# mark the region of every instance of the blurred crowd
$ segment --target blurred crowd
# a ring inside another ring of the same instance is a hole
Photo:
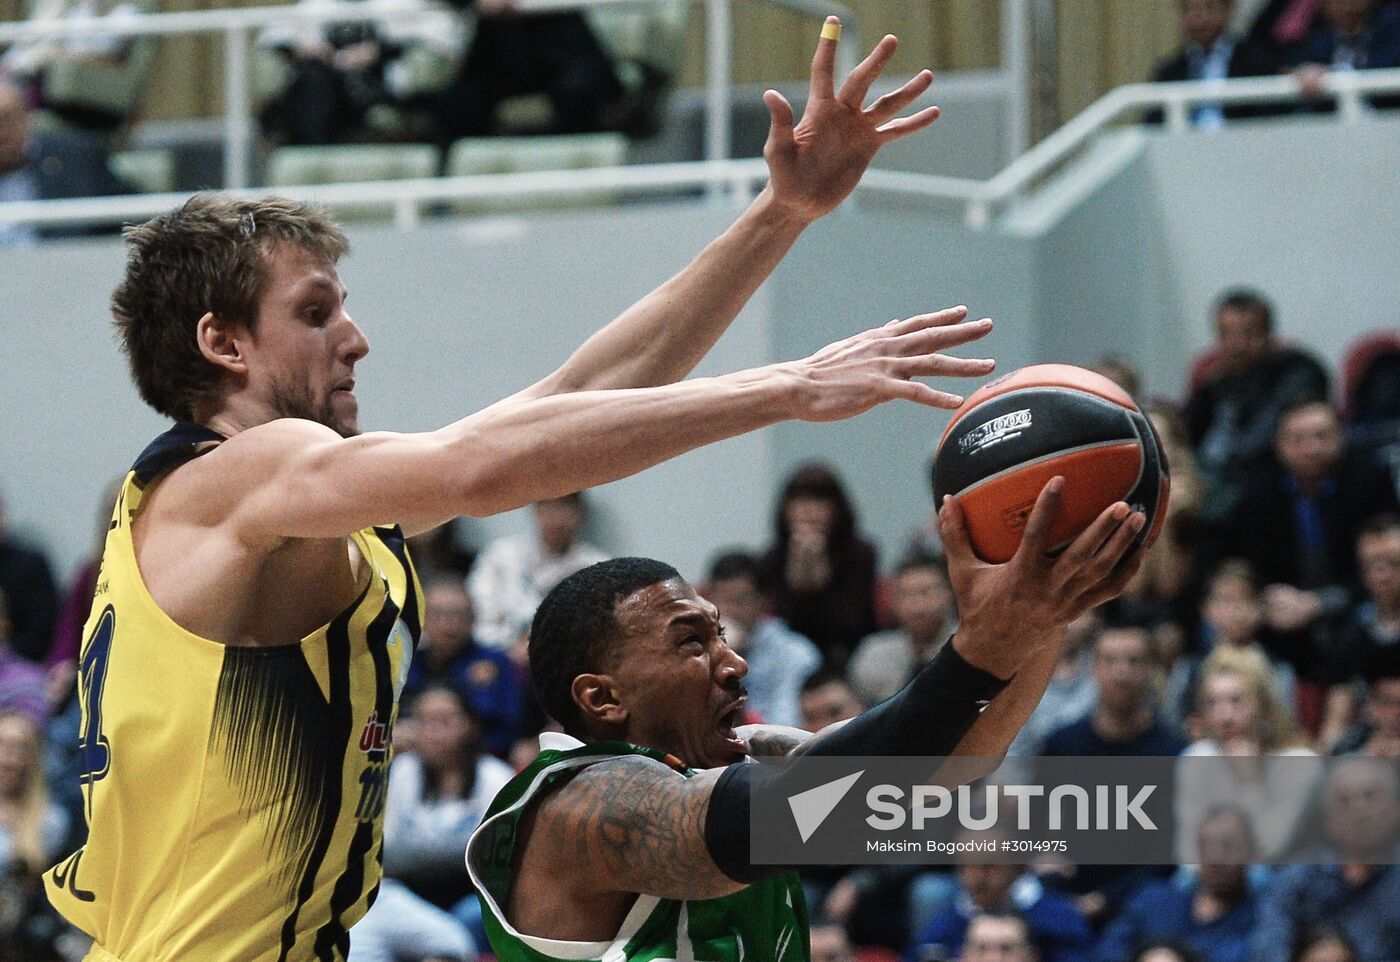
[[[1254,290],[1225,291],[1214,306],[1215,343],[1196,360],[1180,399],[1144,398],[1131,365],[1105,357],[1097,367],[1138,399],[1158,428],[1171,465],[1172,501],[1160,540],[1126,595],[1076,623],[1046,695],[1010,752],[1031,773],[1039,757],[1185,756],[1177,786],[1178,866],[1078,866],[1063,860],[1016,865],[888,866],[806,872],[818,962],[980,960],[1200,962],[1381,962],[1400,956],[1400,784],[1400,471],[1400,333],[1390,328],[1356,343],[1337,372],[1275,332],[1269,300]],[[451,524],[419,538],[414,551],[426,598],[422,641],[404,690],[386,809],[383,893],[355,933],[352,960],[474,959],[489,952],[462,851],[494,793],[535,756],[540,732],[555,728],[534,700],[525,653],[531,617],[545,593],[567,575],[609,555],[587,540],[588,494],[535,504],[529,531],[470,548]],[[722,612],[730,644],[748,660],[746,720],[818,730],[899,691],[957,630],[958,615],[940,549],[936,514],[908,520],[908,543],[885,565],[857,516],[860,497],[826,464],[797,468],[780,485],[770,531],[739,547],[716,546],[700,587]],[[0,959],[78,958],[83,942],[46,909],[36,875],[82,838],[83,816],[78,776],[81,639],[114,493],[106,493],[93,520],[92,552],[65,588],[56,585],[44,551],[9,534],[0,516]],[[1277,865],[1310,844],[1309,864]]]

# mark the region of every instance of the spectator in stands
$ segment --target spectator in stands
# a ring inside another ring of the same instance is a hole
[[[1324,925],[1310,930],[1297,939],[1292,952],[1289,957],[1289,962],[1362,962],[1353,943],[1340,929],[1330,925]]]
[[[443,576],[465,579],[470,572],[478,552],[464,539],[463,530],[465,518],[458,518],[410,538],[409,547],[420,577],[425,582]]]
[[[1299,45],[1293,62],[1294,75],[1305,98],[1316,101],[1326,96],[1326,79],[1329,72],[1400,67],[1400,8],[1388,4],[1380,5],[1374,0],[1321,0],[1319,20]]]
[[[525,683],[518,673],[516,664],[502,651],[482,647],[473,637],[473,619],[471,601],[464,584],[458,579],[443,576],[424,585],[423,633],[401,696],[406,703],[433,682],[448,681],[466,694],[474,714],[480,719],[483,743],[487,750],[501,757],[506,756],[520,731],[524,713]]]
[[[0,202],[33,201],[130,193],[131,188],[115,176],[108,166],[105,146],[98,135],[81,132],[33,132],[29,111],[17,86],[0,77]],[[39,227],[21,223],[0,224],[0,248],[31,245],[43,238],[93,233],[95,228]],[[51,621],[41,642],[29,647],[29,624],[24,627],[25,651],[35,650],[39,658],[46,651],[52,626]],[[51,596],[47,603],[56,603]]]
[[[765,592],[772,600],[776,614],[815,643],[828,663],[843,668],[855,644],[877,628],[875,611],[876,549],[858,533],[856,515],[842,484],[830,466],[811,463],[795,471],[786,481],[775,517],[776,542],[760,561]]]
[[[901,690],[934,656],[951,635],[956,626],[956,614],[945,564],[938,558],[921,553],[908,555],[898,566],[894,579],[892,604],[896,627],[866,637],[855,650],[848,669],[848,676],[859,699],[868,705],[880,702]]]
[[[849,719],[860,713],[862,706],[842,673],[838,670],[827,667],[814,672],[803,684],[799,696],[799,707],[802,729],[816,733],[829,725]]]
[[[1091,712],[1045,737],[1041,754],[1048,756],[1176,756],[1186,745],[1184,738],[1167,724],[1158,707],[1157,689],[1160,671],[1149,630],[1136,626],[1107,626],[1095,640],[1092,670],[1097,694]],[[1060,887],[1075,894],[1079,911],[1093,919],[1100,919],[1150,872],[1146,867],[1077,865],[1068,870]]]
[[[1170,728],[1160,716],[1155,689],[1158,668],[1150,634],[1141,627],[1110,627],[1103,630],[1094,643],[1093,673],[1098,695],[1091,713],[1045,737],[1043,754],[1049,756],[1176,756],[1187,745],[1180,734]]]
[[[1295,703],[1297,678],[1290,664],[1269,657],[1269,645],[1260,641],[1268,636],[1263,622],[1264,610],[1260,586],[1249,563],[1239,559],[1228,559],[1220,564],[1209,579],[1201,617],[1202,650],[1207,653],[1221,647],[1252,651],[1269,660],[1275,688],[1281,701],[1290,711]],[[1203,657],[1188,657],[1178,661],[1179,674],[1184,676],[1179,686],[1169,676],[1168,691],[1183,699],[1183,704],[1174,707],[1184,718],[1193,713],[1197,701]]]
[[[1234,0],[1178,0],[1184,45],[1178,52],[1158,65],[1153,77],[1156,82],[1197,80],[1212,80],[1270,75],[1276,71],[1277,65],[1269,50],[1229,30],[1234,8]],[[1259,107],[1251,105],[1224,106],[1218,103],[1201,103],[1191,108],[1189,114],[1192,125],[1206,130],[1222,126],[1227,118],[1258,115]],[[1150,122],[1161,122],[1161,111],[1153,111]]]
[[[1185,864],[1201,861],[1196,848],[1197,831],[1206,813],[1219,804],[1236,803],[1250,815],[1261,858],[1273,861],[1289,850],[1310,804],[1322,765],[1298,730],[1278,694],[1267,658],[1257,651],[1234,647],[1219,647],[1205,660],[1199,690],[1200,721],[1203,737],[1182,752],[1176,794],[1178,855]]]
[[[1136,400],[1141,399],[1141,380],[1138,370],[1127,360],[1116,354],[1108,354],[1099,358],[1090,369],[1113,382]]]
[[[1008,755],[1015,757],[1041,754],[1045,737],[1093,713],[1098,697],[1098,691],[1094,676],[1095,647],[1103,626],[1097,614],[1091,611],[1071,624],[1060,656],[1044,694],[1008,750]]]
[[[444,91],[437,113],[443,141],[497,134],[496,109],[505,98],[528,94],[545,94],[554,112],[548,133],[576,133],[607,129],[608,111],[622,100],[623,90],[610,57],[593,32],[582,12],[574,10],[518,15],[515,0],[452,0],[453,6],[477,12],[476,31],[458,75]]]
[[[568,575],[608,558],[604,552],[579,538],[586,515],[585,499],[581,492],[533,505],[534,530],[530,534],[502,537],[490,543],[477,559],[467,580],[475,615],[476,637],[487,647],[506,648],[528,629],[536,608],[546,593]]]
[[[279,54],[290,77],[281,91],[262,108],[261,119],[265,131],[277,142],[295,145],[337,144],[364,136],[367,117],[374,108],[407,105],[413,97],[413,79],[404,58],[415,46],[430,49],[447,63],[460,56],[461,36],[449,14],[428,15],[380,21],[345,21],[333,23],[271,26],[259,38],[260,45]],[[327,0],[298,0],[304,6],[322,6]]]
[[[69,830],[68,817],[61,808],[50,802],[40,763],[42,748],[40,727],[25,714],[0,711],[0,954],[8,958],[55,958],[51,940],[59,926],[40,885],[40,874],[62,854]]]
[[[1360,754],[1376,757],[1400,758],[1400,665],[1392,665],[1368,680],[1362,719],[1348,731],[1331,747],[1334,755]]]
[[[1329,675],[1335,683],[1330,692],[1320,739],[1321,744],[1330,745],[1350,721],[1355,709],[1354,685],[1361,678],[1400,677],[1400,516],[1386,513],[1364,522],[1357,536],[1357,560],[1366,599],[1349,611],[1336,636],[1330,655],[1333,661]]]
[[[1151,943],[1142,947],[1134,954],[1126,959],[1126,962],[1206,962],[1200,955],[1174,940],[1164,940]]]
[[[705,595],[719,609],[728,644],[746,660],[749,667],[744,683],[748,691],[747,708],[769,723],[794,726],[801,724],[799,697],[803,682],[821,665],[821,656],[811,641],[791,629],[779,618],[766,615],[759,587],[759,569],[756,559],[744,551],[728,551],[715,558],[710,567]]]
[[[1153,625],[1157,642],[1175,652],[1184,648],[1188,635],[1194,628],[1200,591],[1200,573],[1197,559],[1200,534],[1198,520],[1204,494],[1202,482],[1184,425],[1173,409],[1153,404],[1146,411],[1158,433],[1169,467],[1171,494],[1162,531],[1136,577],[1125,592],[1108,607],[1116,620]]]
[[[1209,521],[1231,516],[1239,502],[1242,484],[1248,469],[1268,456],[1281,409],[1299,397],[1326,397],[1329,379],[1321,364],[1303,351],[1279,344],[1273,336],[1273,306],[1257,291],[1237,289],[1222,294],[1215,306],[1217,340],[1213,353],[1197,367],[1183,416],[1209,490],[1202,507]]]
[[[16,654],[36,662],[42,661],[49,649],[53,633],[58,603],[56,587],[47,558],[42,551],[15,538],[8,529],[3,493],[0,493],[0,590],[7,602],[10,628],[10,647]],[[0,82],[0,117],[4,117],[6,89]],[[0,170],[4,170],[4,137],[0,132]],[[4,176],[0,173],[0,199],[4,199]],[[0,118],[1,132],[5,123]]]
[[[809,936],[810,953],[808,962],[855,962],[855,956],[845,929],[842,925],[836,922],[818,917],[811,924]]]
[[[12,632],[6,595],[0,590],[0,712],[15,712],[23,715],[41,727],[49,716],[48,678],[44,670],[33,662],[14,653],[11,643]]]
[[[916,935],[905,962],[918,962],[922,959],[946,957],[968,958],[964,951],[972,920],[984,913],[999,915],[1013,914],[1023,917],[1029,940],[1038,949],[1041,962],[1082,962],[1092,948],[1092,934],[1088,924],[1069,899],[1048,888],[1021,864],[974,864],[966,859],[957,868],[958,888],[953,900]],[[964,832],[959,840],[968,840],[971,836]]]
[[[1261,897],[1259,917],[1251,945],[1251,962],[1270,962],[1287,957],[1302,932],[1323,923],[1336,926],[1354,946],[1356,958],[1369,962],[1400,958],[1400,926],[1395,925],[1395,907],[1400,904],[1400,855],[1397,849],[1397,833],[1400,829],[1400,779],[1393,762],[1367,758],[1352,758],[1336,762],[1329,772],[1324,793],[1324,832],[1328,843],[1321,850],[1304,853],[1308,863],[1282,867]]]
[[[959,962],[1034,962],[1041,957],[1032,942],[1028,924],[1024,917],[1015,913],[986,912],[974,917],[969,924]]]
[[[1355,597],[1357,581],[1356,539],[1364,522],[1376,514],[1400,510],[1393,485],[1385,469],[1363,455],[1348,450],[1336,410],[1326,401],[1299,399],[1283,408],[1275,436],[1275,461],[1255,470],[1245,487],[1243,504],[1225,531],[1223,541],[1230,553],[1248,559],[1265,583],[1265,622],[1280,640],[1277,651],[1292,662],[1303,679],[1320,685],[1338,681],[1328,673],[1331,630]],[[1321,715],[1320,696],[1302,704],[1302,721],[1315,731]]]
[[[126,125],[150,55],[153,38],[131,38],[116,33],[92,32],[60,37],[49,36],[17,42],[0,52],[0,81],[7,76],[22,89],[27,102],[78,128],[110,134]],[[29,23],[54,23],[77,18],[125,17],[144,12],[155,4],[125,0],[37,0],[30,5]],[[129,92],[112,100],[110,93],[81,88],[73,91],[54,90],[56,79],[71,83],[75,78],[89,88],[104,81],[108,86],[124,84]],[[99,68],[86,77],[74,70],[90,64]],[[123,76],[123,68],[137,71],[134,77]]]
[[[374,903],[356,925],[346,962],[470,962],[478,956],[477,948],[471,936],[456,918],[416,895],[396,879],[384,877]]]
[[[1194,950],[1212,962],[1247,962],[1249,939],[1255,924],[1257,904],[1247,874],[1250,862],[1257,856],[1248,815],[1237,806],[1224,805],[1207,812],[1198,829],[1198,848],[1203,863],[1186,884],[1172,881],[1152,880],[1139,889],[1101,935],[1096,956],[1097,962],[1120,962],[1138,948],[1155,940],[1172,939]]]
[[[398,753],[393,762],[384,815],[384,868],[386,875],[396,878],[429,902],[449,912],[470,928],[479,925],[480,915],[462,853],[492,798],[515,774],[510,766],[482,751],[479,723],[464,692],[448,682],[436,682],[423,689],[412,704],[414,750]],[[478,945],[488,944],[478,929]]]

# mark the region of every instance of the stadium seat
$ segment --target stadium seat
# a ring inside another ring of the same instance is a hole
[[[175,160],[171,151],[152,148],[121,151],[111,155],[110,164],[117,176],[143,193],[163,193],[175,190]]]
[[[428,144],[360,144],[354,145],[280,147],[273,151],[268,161],[266,183],[270,187],[281,187],[427,178],[437,175],[439,153],[437,148]],[[337,212],[346,220],[384,219],[392,214],[392,205],[387,203],[337,205]]]
[[[481,175],[606,167],[624,164],[626,156],[626,138],[618,132],[568,135],[529,137],[467,138],[455,142],[449,150],[446,173],[451,176]],[[584,206],[599,206],[615,203],[618,197],[614,191],[595,191],[583,196],[536,198],[494,198],[457,201],[453,208],[462,213]]]

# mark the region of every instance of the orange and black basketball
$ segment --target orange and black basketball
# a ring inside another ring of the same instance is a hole
[[[1150,546],[1162,527],[1170,492],[1166,461],[1154,427],[1125,391],[1099,374],[1068,364],[1041,364],[1020,369],[978,388],[958,410],[941,438],[935,458],[935,496],[941,509],[944,495],[955,495],[961,507],[973,548],[981,559],[998,564],[1010,559],[1019,545],[1026,520],[1044,484],[1057,474],[1065,479],[1060,508],[1051,529],[1052,551],[1063,549],[1108,506],[1121,500],[1146,514],[1147,522],[1138,538]]]

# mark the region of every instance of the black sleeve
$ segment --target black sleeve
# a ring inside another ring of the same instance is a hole
[[[784,769],[745,762],[727,767],[712,791],[704,828],[706,845],[716,865],[733,880],[749,884],[784,873],[785,867],[750,865],[751,796],[758,790],[773,790],[791,794],[799,783],[794,777],[806,756],[892,755],[947,756],[980,716],[981,712],[1009,683],[967,663],[954,649],[951,639],[931,662],[900,692],[814,742],[804,755]]]

